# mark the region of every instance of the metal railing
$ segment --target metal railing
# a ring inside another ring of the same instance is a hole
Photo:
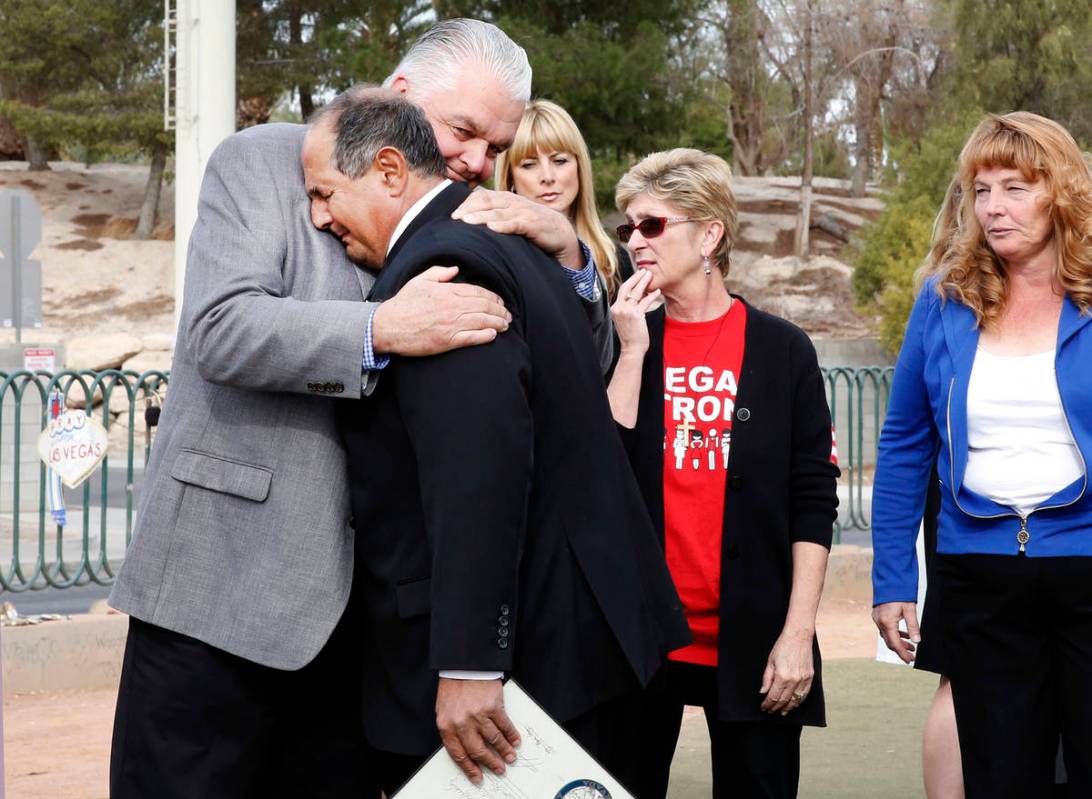
[[[0,374],[0,591],[17,592],[50,587],[63,588],[91,583],[111,584],[132,534],[135,487],[147,461],[151,441],[144,424],[144,409],[149,402],[158,403],[170,377],[167,372],[91,371],[32,372],[23,370]],[[47,472],[37,453],[37,440],[48,419],[48,399],[53,390],[61,392],[68,407],[80,408],[106,426],[110,441],[107,456],[93,475],[75,490],[64,489],[67,524],[56,524],[47,507]],[[142,445],[138,446],[137,431],[144,433]]]
[[[0,592],[19,592],[50,587],[61,588],[91,583],[106,585],[112,583],[132,534],[136,497],[148,457],[152,432],[146,425],[144,413],[149,400],[158,402],[169,380],[169,372],[91,371],[33,372],[23,370],[0,374]],[[871,477],[875,461],[875,447],[888,400],[892,371],[891,367],[834,367],[822,370],[836,432],[842,477],[838,488],[841,500],[835,542],[840,541],[843,531],[866,531],[870,527]],[[68,407],[79,407],[103,423],[109,433],[110,447],[101,467],[77,489],[64,491],[67,524],[55,524],[47,506],[47,471],[37,455],[36,441],[48,417],[48,397],[55,389],[63,394]]]
[[[876,448],[890,393],[893,367],[833,367],[822,370],[835,431],[839,464],[842,472],[839,488],[840,502],[838,522],[835,527],[835,543],[839,543],[844,530],[868,531],[871,527],[871,485],[875,464]]]

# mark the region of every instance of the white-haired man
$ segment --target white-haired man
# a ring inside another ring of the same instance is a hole
[[[492,341],[511,319],[496,294],[452,281],[458,270],[433,268],[381,304],[363,302],[374,277],[347,264],[341,243],[311,226],[300,159],[305,127],[270,124],[227,138],[209,160],[188,255],[186,286],[169,395],[141,494],[136,530],[110,602],[131,616],[115,721],[111,769],[112,799],[135,797],[373,796],[360,733],[361,617],[351,599],[354,528],[369,522],[350,518],[346,460],[334,423],[336,400],[369,395],[389,354],[422,355]],[[475,183],[491,175],[493,158],[512,139],[531,80],[524,53],[495,27],[471,20],[450,20],[432,27],[389,79],[392,88],[432,109],[430,123],[444,138],[443,154],[453,178]],[[566,221],[550,210],[493,198],[462,208],[468,220],[523,233],[567,266],[603,341],[610,339],[593,272]],[[496,100],[457,114],[458,96],[492,77]],[[421,46],[430,55],[414,64],[414,52]]]

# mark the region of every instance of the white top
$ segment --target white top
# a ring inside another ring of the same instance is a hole
[[[1084,465],[1064,416],[1054,368],[1055,350],[1024,356],[1001,356],[992,354],[980,346],[977,350],[968,388],[967,408],[968,422],[968,460],[963,484],[970,490],[1026,515],[1051,496],[1083,475]]]

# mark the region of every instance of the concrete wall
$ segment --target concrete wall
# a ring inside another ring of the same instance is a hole
[[[895,357],[883,347],[877,338],[847,339],[813,338],[819,361],[821,367],[848,366],[853,367],[894,365]]]
[[[31,626],[5,627],[2,632],[3,690],[8,694],[38,691],[87,690],[117,687],[119,679],[122,657],[128,626],[128,617],[120,614],[84,614],[61,620],[44,622]]]

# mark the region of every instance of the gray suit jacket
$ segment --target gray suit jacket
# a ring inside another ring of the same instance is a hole
[[[349,264],[337,239],[312,227],[300,160],[304,126],[265,124],[227,138],[212,155],[201,188],[198,219],[189,244],[184,300],[169,390],[140,499],[134,536],[110,599],[113,606],[150,623],[191,636],[249,660],[282,669],[301,668],[319,652],[345,608],[350,588],[354,556],[345,458],[334,424],[334,397],[361,397],[361,362],[368,305],[362,301],[374,278]]]
[[[354,568],[346,459],[334,422],[334,398],[359,398],[374,386],[362,387],[361,362],[372,275],[350,264],[338,239],[312,227],[300,158],[305,126],[276,124],[255,127],[227,138],[211,156],[201,188],[198,219],[189,244],[184,298],[169,391],[139,502],[134,535],[110,599],[111,605],[147,622],[190,636],[231,653],[274,668],[297,669],[307,664],[324,645],[346,606]],[[611,328],[605,302],[586,305],[605,370],[611,358]]]

